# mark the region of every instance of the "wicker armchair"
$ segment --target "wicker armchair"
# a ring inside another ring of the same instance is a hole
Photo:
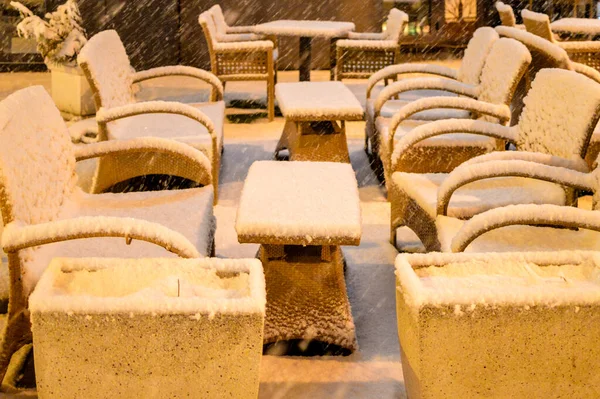
[[[133,71],[124,47],[116,31],[110,30],[98,33],[87,42],[78,57],[78,62],[86,77],[94,94],[97,111],[96,120],[98,124],[100,141],[150,136],[174,139],[185,143],[205,153],[212,163],[213,185],[217,202],[220,161],[223,144],[223,129],[225,109],[222,83],[209,72],[195,68],[183,66],[165,66],[137,72]],[[139,102],[135,101],[132,87],[134,83],[165,76],[185,76],[197,79],[210,85],[212,102],[206,103],[188,104],[161,101]],[[159,174],[163,171],[180,172],[170,168],[171,161],[168,156],[158,154],[146,153],[130,159],[109,157],[103,157],[99,161],[91,191],[95,193],[103,192],[114,184],[125,181],[134,176]]]
[[[392,9],[389,14],[387,21],[387,28],[385,32],[379,33],[350,33],[347,39],[337,41],[336,50],[336,54],[337,60],[335,78],[336,80],[349,79],[356,79],[367,78],[377,71],[390,65],[396,64],[399,60],[400,50],[400,42],[405,26],[408,22],[408,15],[400,10]]]
[[[525,26],[521,24],[516,24],[516,20],[514,12],[512,7],[498,0],[495,4],[496,10],[498,11],[502,25],[504,26],[513,27],[520,29],[525,29]]]
[[[78,152],[72,144],[68,130],[51,98],[40,85],[15,92],[0,103],[0,208],[5,226],[2,236],[2,247],[8,256],[10,293],[7,323],[4,332],[0,357],[0,380],[4,376],[13,353],[31,341],[28,298],[51,259],[55,257],[154,257],[177,256],[190,258],[208,256],[214,252],[215,219],[213,215],[213,194],[210,162],[204,154],[185,144],[157,138],[110,141],[86,145]],[[86,194],[76,187],[75,160],[110,154],[125,154],[145,151],[168,153],[172,164],[185,163],[189,172],[188,176],[206,187],[183,190],[171,190],[117,194]]]
[[[439,174],[393,173],[391,188],[391,242],[396,244],[396,229],[401,226],[407,226],[414,231],[429,251],[439,251],[441,234],[438,230],[438,218],[447,215],[457,219],[468,219],[481,212],[501,206],[526,203],[571,205],[574,199],[573,192],[551,183],[528,180],[534,174],[528,164],[544,164],[571,170],[588,171],[588,166],[583,159],[593,130],[600,117],[600,85],[586,77],[572,71],[556,69],[544,69],[538,73],[525,100],[526,105],[517,126],[509,127],[482,121],[473,121],[467,128],[469,132],[503,139],[515,144],[518,151],[505,151],[488,154],[474,158],[453,170],[450,174]],[[425,139],[457,131],[465,131],[465,125],[459,121],[438,121],[416,129],[400,141],[399,150],[413,146]],[[518,167],[498,166],[504,164]]]
[[[495,150],[503,149],[505,145],[504,141],[470,134],[468,127],[473,119],[498,122],[504,124],[509,123],[511,115],[509,107],[516,89],[531,61],[531,57],[525,46],[515,40],[503,38],[496,41],[486,59],[479,85],[471,85],[446,79],[426,78],[411,79],[394,83],[382,90],[375,103],[376,116],[385,103],[395,95],[413,90],[433,89],[443,90],[463,97],[435,97],[419,99],[403,107],[391,118],[378,117],[375,124],[379,143],[379,156],[382,163],[387,187],[393,172],[400,171],[419,173],[447,173],[470,158]],[[450,127],[456,118],[458,125],[464,125],[467,130],[455,130],[455,134],[420,142],[416,145],[404,146],[399,143],[411,136],[416,130],[425,129],[435,121],[443,127],[446,122]],[[419,117],[424,113],[434,114],[426,117]]]
[[[203,30],[210,55],[212,73],[218,77],[222,82],[252,80],[263,80],[267,82],[267,99],[268,117],[271,122],[274,118],[274,88],[276,81],[276,63],[277,55],[273,41],[267,40],[228,41],[224,42],[218,40],[219,36],[215,22],[214,13],[210,10],[200,14],[198,21]]]
[[[522,10],[521,14],[527,31],[539,36],[558,45],[566,51],[572,61],[586,65],[600,71],[600,41],[580,41],[560,42],[556,40],[554,35],[551,30],[549,17],[545,14],[537,13],[527,10]]]

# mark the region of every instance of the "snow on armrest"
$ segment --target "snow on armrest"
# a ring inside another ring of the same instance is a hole
[[[221,100],[223,97],[223,86],[220,80],[213,74],[205,70],[193,67],[177,65],[178,66],[168,66],[158,67],[138,72],[133,75],[133,82],[135,83],[154,78],[169,76],[185,76],[197,78],[213,86],[217,93],[217,100]]]
[[[567,42],[558,42],[557,44],[563,49],[568,52],[596,52],[600,51],[600,41],[571,41]]]
[[[430,89],[447,91],[453,93],[470,97],[477,97],[480,92],[478,86],[471,85],[448,79],[440,78],[417,78],[413,79],[409,79],[396,82],[389,85],[380,92],[375,102],[375,116],[378,116],[384,104],[394,96],[401,93],[409,91]]]
[[[385,38],[385,34],[380,32],[381,33],[363,32],[349,32],[347,37],[348,39],[357,40],[384,40]]]
[[[589,165],[582,159],[578,159],[576,160],[564,158],[544,153],[524,151],[495,151],[495,152],[484,154],[470,159],[460,165],[460,167],[491,161],[498,161],[517,160],[535,162],[541,164],[575,170],[581,172],[589,172]]]
[[[392,40],[353,40],[345,39],[337,41],[337,47],[347,49],[359,49],[357,50],[372,49],[395,50],[398,46],[397,42]]]
[[[116,120],[142,114],[155,113],[168,113],[181,115],[197,121],[205,126],[212,138],[216,139],[216,135],[213,122],[207,115],[198,109],[187,104],[177,102],[155,101],[150,101],[146,102],[140,102],[107,109],[102,107],[96,114],[96,121],[100,124],[104,124]]]
[[[451,248],[453,252],[463,252],[474,239],[485,233],[502,227],[514,225],[538,225],[577,228],[583,228],[591,230],[600,231],[600,212],[590,211],[568,206],[527,204],[523,205],[511,205],[490,210],[474,216],[464,224],[452,240]]]
[[[85,145],[80,145],[75,147],[75,154],[77,161],[118,153],[157,151],[167,152],[180,155],[196,163],[207,171],[210,176],[211,170],[211,163],[205,154],[189,145],[173,140],[155,137],[142,137],[126,140],[111,140]]]
[[[436,75],[456,80],[458,77],[458,72],[454,69],[445,66],[429,64],[410,64],[401,64],[388,66],[376,72],[368,79],[367,94],[367,98],[369,98],[373,87],[382,80],[395,77],[401,74],[409,74],[420,73]]]
[[[392,154],[392,164],[395,165],[397,161],[409,148],[422,141],[432,137],[452,133],[468,133],[481,135],[514,142],[516,139],[515,131],[509,127],[494,123],[477,120],[461,119],[450,119],[435,121],[418,126],[401,138],[395,147]]]
[[[594,184],[591,174],[580,172],[565,168],[545,165],[534,162],[515,160],[510,160],[506,161],[493,161],[466,165],[462,164],[451,172],[438,189],[437,212],[438,215],[446,215],[449,202],[452,195],[457,189],[470,183],[479,180],[498,177],[523,177],[546,181],[581,189],[593,190]]]
[[[236,34],[250,33],[254,31],[254,26],[228,26],[227,29],[227,33]]]
[[[225,34],[221,34],[216,36],[217,42],[239,42],[250,41],[265,40],[265,36],[263,35],[252,33],[229,33]]]
[[[593,68],[583,64],[575,62],[571,62],[571,64],[573,68],[573,70],[584,75],[597,82],[600,83],[600,72],[597,70]]]
[[[272,41],[266,40],[260,40],[256,41],[229,42],[214,43],[214,48],[216,51],[227,52],[243,52],[265,50],[273,49],[274,45]]]
[[[19,222],[13,222],[5,226],[2,238],[2,246],[6,252],[14,252],[27,248],[56,242],[93,237],[123,237],[127,240],[136,239],[159,245],[181,257],[192,258],[200,257],[199,253],[193,244],[180,233],[170,229],[160,224],[138,219],[123,217],[89,216],[55,221],[32,225],[26,225]]]

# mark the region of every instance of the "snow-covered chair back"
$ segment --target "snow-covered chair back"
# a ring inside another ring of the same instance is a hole
[[[14,92],[0,103],[0,208],[4,224],[14,221],[19,221],[29,224],[36,224],[54,220],[75,186],[76,182],[74,151],[66,125],[48,93],[40,86],[34,86]],[[32,117],[32,109],[36,111]]]
[[[123,44],[117,32],[113,30],[107,30],[94,35],[83,48],[78,57],[78,63],[84,72],[93,92],[97,110],[102,107],[109,108],[125,105],[135,102],[132,86],[133,80],[133,69]]]
[[[496,41],[487,57],[480,79],[480,92],[478,98],[479,100],[495,104],[509,104],[515,91],[517,86],[525,73],[531,61],[531,55],[525,46],[514,39],[503,38]]]
[[[218,31],[213,17],[212,9],[211,9],[199,15],[198,21],[201,26],[203,30],[211,58],[211,64],[213,61],[213,50],[214,46],[217,42]]]
[[[460,68],[458,70],[458,80],[465,83],[475,85],[479,84],[482,70],[486,59],[494,43],[500,38],[494,29],[489,27],[483,27],[476,30],[470,40],[464,53]]]
[[[386,29],[385,34],[386,40],[394,41],[399,43],[401,37],[403,33],[405,25],[409,19],[408,15],[404,12],[394,8],[392,8],[388,16],[386,24]]]
[[[513,9],[511,6],[504,3],[500,1],[495,2],[495,6],[499,14],[502,25],[512,27],[516,26],[516,20]]]
[[[584,157],[592,134],[600,116],[600,84],[576,72],[559,69],[542,69],[536,76],[524,101],[525,106],[519,120],[517,144],[519,150],[547,153],[569,159],[578,160]],[[549,136],[554,138],[548,141]]]
[[[221,6],[217,4],[210,8],[208,12],[212,14],[214,22],[214,26],[216,31],[216,34],[223,35],[227,34],[227,30],[228,26],[225,19]]]
[[[524,9],[521,12],[522,19],[527,31],[539,36],[551,42],[555,42],[554,36],[551,29],[550,24],[549,16],[545,14],[535,12]]]

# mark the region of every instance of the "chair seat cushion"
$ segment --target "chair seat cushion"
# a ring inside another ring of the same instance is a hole
[[[583,229],[575,230],[559,228],[524,226],[507,226],[484,234],[477,238],[466,248],[465,252],[518,252],[533,251],[584,250],[600,251],[600,233]],[[438,216],[436,224],[442,252],[451,252],[452,240],[465,222],[459,219],[448,217]]]
[[[66,207],[70,210],[61,217],[70,218],[85,216],[130,217],[158,223],[180,233],[191,242],[202,256],[210,256],[216,224],[213,212],[213,186],[183,190],[171,190],[117,194],[110,193],[90,195],[79,191],[73,202]],[[123,238],[112,238],[89,238],[67,241],[46,245],[36,250],[35,261],[27,262],[25,268],[25,278],[29,281],[38,281],[43,271],[52,257],[103,257],[126,258],[175,257],[176,255],[157,245],[142,241],[134,240],[128,246]]]
[[[499,177],[472,182],[460,188],[452,195],[448,209],[448,215],[455,218],[466,219],[490,209],[513,204],[546,204],[565,205],[567,200],[565,190],[559,185],[553,183],[520,177]],[[424,174],[397,172],[392,175],[392,183],[411,199],[433,219],[436,215],[438,189],[448,176],[448,174],[440,173],[428,173]]]
[[[460,119],[470,118],[471,113],[469,111],[457,109],[433,109],[416,113],[410,117],[410,119],[431,121],[433,120],[457,118]],[[390,100],[385,103],[381,109],[380,116],[390,118],[403,107],[416,99],[401,99],[399,100]],[[369,99],[367,102],[367,113],[372,117],[375,113],[374,108],[375,100]]]
[[[144,114],[122,119],[108,124],[109,135],[111,139],[126,139],[149,136],[173,139],[190,145],[204,152],[207,156],[212,157],[212,140],[207,130],[203,125],[192,119],[181,115],[161,113],[157,114]],[[218,102],[189,104],[200,110],[208,116],[214,125],[217,138],[218,151],[222,149],[223,142],[223,126],[225,114],[225,104],[222,100]]]

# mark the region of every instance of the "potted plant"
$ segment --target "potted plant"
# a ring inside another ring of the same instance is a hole
[[[37,16],[28,8],[19,2],[13,1],[9,3],[20,12],[22,19],[17,26],[18,35],[27,38],[34,38],[37,42],[37,48],[51,73],[52,87],[52,97],[57,106],[62,112],[76,116],[95,114],[95,109],[92,92],[86,79],[81,70],[77,65],[76,59],[80,50],[87,42],[85,30],[81,26],[82,21],[76,0],[67,0],[67,2],[59,6],[55,12],[45,14],[44,19]]]

